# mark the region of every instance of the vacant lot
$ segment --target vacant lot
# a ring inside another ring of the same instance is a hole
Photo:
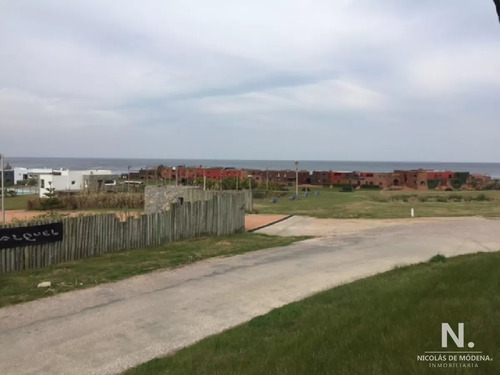
[[[277,203],[271,203],[269,198],[254,199],[254,207],[259,213],[266,214],[305,215],[323,218],[400,218],[409,217],[411,208],[414,208],[416,217],[425,217],[476,216],[494,217],[500,215],[500,191],[467,191],[461,192],[427,191],[423,192],[415,191],[403,191],[399,192],[383,191],[370,191],[340,192],[336,189],[323,188],[310,191],[309,198],[304,198],[302,192],[297,200],[291,201],[287,197],[279,198]],[[314,194],[319,191],[319,196]]]
[[[466,255],[448,259],[438,255],[427,263],[402,268],[342,286],[275,310],[236,328],[208,338],[169,357],[151,361],[128,372],[129,375],[162,374],[337,374],[495,374],[500,373],[500,350],[498,338],[500,333],[500,272],[500,253]],[[441,322],[448,322],[455,330],[459,322],[465,322],[465,342],[474,341],[476,350],[494,359],[490,362],[478,362],[479,368],[430,368],[428,363],[416,361],[416,357],[426,351],[441,350]]]

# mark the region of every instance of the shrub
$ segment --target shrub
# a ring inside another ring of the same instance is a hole
[[[476,198],[477,201],[489,201],[490,199],[483,193],[481,194],[479,194]]]
[[[58,198],[61,204],[61,205],[56,208],[69,210],[102,209],[142,209],[144,206],[144,195],[141,193],[114,193],[110,194],[104,193],[99,194],[83,194],[64,196]],[[28,200],[28,210],[40,210],[47,209],[43,202],[45,199],[36,198]]]
[[[428,179],[427,182],[428,189],[433,190],[431,189],[436,189],[439,185],[441,181],[440,179]]]
[[[451,201],[459,202],[463,201],[463,197],[459,194],[451,194],[448,196],[448,200]]]
[[[459,179],[449,179],[450,183],[453,188],[453,189],[457,190],[460,189],[463,184]]]
[[[446,262],[446,258],[445,256],[441,254],[438,254],[430,258],[428,262],[431,263],[442,263]]]
[[[56,193],[56,189],[52,187],[50,181],[49,183],[50,187],[47,190],[40,202],[41,206],[42,209],[47,210],[59,209],[64,207],[64,205],[57,196]]]
[[[396,194],[392,196],[391,195],[391,200],[394,201],[401,201],[405,202],[414,201],[418,200],[418,196],[415,194],[410,195],[408,194]]]

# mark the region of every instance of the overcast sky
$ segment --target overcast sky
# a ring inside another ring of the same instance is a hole
[[[0,0],[0,152],[10,156],[36,156],[339,160],[464,161],[500,162],[500,28],[492,0],[210,0],[59,0]]]

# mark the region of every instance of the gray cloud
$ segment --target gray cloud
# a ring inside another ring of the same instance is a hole
[[[264,159],[500,161],[496,151],[500,133],[497,120],[497,99],[500,95],[500,31],[493,5],[489,1],[328,0],[258,0],[248,3],[225,0],[203,1],[65,1],[5,0],[0,7],[0,148],[4,154],[15,156],[69,156]]]

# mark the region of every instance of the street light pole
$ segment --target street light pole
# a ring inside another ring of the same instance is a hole
[[[297,161],[295,161],[296,175],[296,195],[298,198],[298,168],[299,162]]]
[[[248,179],[249,185],[250,196],[252,197],[252,177],[253,177],[252,175],[248,175]]]
[[[2,154],[0,154],[1,162],[1,191],[2,195],[1,195],[2,215],[2,223],[5,224],[5,198],[4,179],[4,155]]]

